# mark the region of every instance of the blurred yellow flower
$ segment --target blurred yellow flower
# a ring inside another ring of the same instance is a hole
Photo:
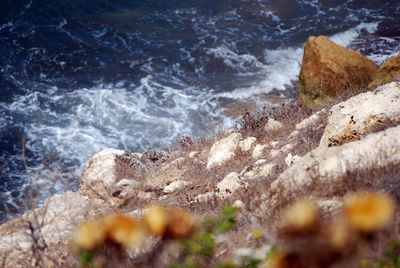
[[[394,212],[394,204],[389,196],[381,193],[368,193],[364,194],[352,195],[348,197],[344,207],[344,212],[348,222],[350,226],[356,230],[363,232],[369,232],[377,230],[382,228],[389,224],[393,218]]]
[[[303,264],[301,262],[299,258],[300,257],[295,254],[289,254],[286,252],[280,249],[278,249],[278,250],[270,255],[266,262],[263,263],[262,266],[264,268],[305,268]]]
[[[300,231],[308,229],[314,227],[315,221],[316,223],[316,218],[317,210],[315,206],[311,201],[307,200],[302,200],[295,203],[288,207],[284,210],[282,218],[283,222],[283,226],[288,229],[295,231]]]
[[[369,260],[363,259],[361,260],[360,261],[360,266],[362,267],[366,267],[370,266],[370,264]]]
[[[158,206],[153,206],[148,209],[144,216],[144,220],[148,227],[151,232],[157,235],[161,236],[164,234],[167,224],[167,214],[166,210],[162,207]]]
[[[330,224],[330,233],[329,233],[331,245],[335,248],[340,249],[346,247],[348,241],[350,236],[350,231],[346,222],[347,221],[341,220],[343,219],[335,221],[331,226]]]
[[[254,230],[252,234],[253,236],[253,238],[257,239],[262,237],[262,232],[259,230]]]
[[[116,243],[122,245],[127,248],[132,248],[140,246],[145,240],[147,235],[145,228],[141,222],[137,220],[124,216],[120,215],[112,215],[114,216],[109,216],[104,219],[104,223],[106,227],[107,233],[107,238]]]
[[[168,211],[168,222],[166,232],[167,236],[171,237],[172,238],[184,238],[191,234],[195,227],[194,219],[193,219],[192,215],[191,215],[183,210],[176,208],[177,209],[172,209]]]
[[[87,250],[93,249],[94,248],[100,244],[104,242],[106,235],[105,229],[103,224],[100,223],[102,222],[96,221],[89,221],[80,225],[77,230],[75,234],[74,239],[75,242],[78,246]]]

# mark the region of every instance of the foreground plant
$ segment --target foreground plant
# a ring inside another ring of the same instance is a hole
[[[169,266],[172,268],[180,268],[215,267],[237,267],[232,264],[227,262],[226,263],[215,260],[215,264],[211,265],[215,254],[215,248],[216,244],[215,237],[219,234],[223,234],[230,231],[233,227],[236,221],[235,219],[235,215],[238,209],[231,206],[222,207],[221,216],[217,218],[209,218],[205,219],[194,234],[188,239],[180,241],[178,247],[179,255],[177,259],[180,260],[174,262]]]
[[[360,193],[348,196],[345,201],[342,213],[338,214],[334,219],[324,220],[318,216],[318,211],[315,205],[309,200],[301,200],[288,207],[283,213],[283,222],[279,235],[283,242],[283,246],[279,247],[271,256],[265,266],[275,268],[330,267],[335,266],[356,267],[357,257],[362,254],[362,250],[366,244],[371,242],[377,233],[389,225],[393,221],[395,207],[393,201],[388,195],[381,193]],[[392,259],[394,264],[398,262],[398,258],[392,258],[394,254],[388,254],[392,257],[385,257],[383,263],[387,263],[388,259]],[[371,266],[374,267],[387,267],[385,266]],[[399,267],[397,266],[386,266],[389,267]]]
[[[219,268],[252,268],[259,267],[282,268],[313,268],[350,266],[357,267],[360,262],[358,258],[366,244],[373,240],[378,231],[382,230],[392,222],[395,208],[394,203],[388,195],[381,193],[361,193],[348,196],[345,200],[342,212],[329,220],[322,218],[316,205],[310,200],[300,200],[289,206],[283,211],[281,227],[278,233],[278,237],[282,243],[273,249],[269,255],[261,259],[246,256],[238,261],[224,260],[216,256],[217,248],[216,237],[231,231],[236,222],[235,218],[238,209],[231,206],[223,207],[221,213],[218,217],[210,217],[195,225],[195,217],[180,209],[169,209],[158,206],[149,206],[142,220],[134,219],[120,215],[109,216],[82,224],[76,233],[75,243],[79,246],[82,267],[117,267],[128,266],[126,258],[122,252],[141,247],[149,237],[159,237],[159,244],[141,263],[143,267],[153,267],[190,268],[212,267]],[[361,262],[362,267],[400,267],[399,254],[399,243],[394,243],[376,263],[370,264]],[[261,236],[261,230],[253,233],[254,238]]]

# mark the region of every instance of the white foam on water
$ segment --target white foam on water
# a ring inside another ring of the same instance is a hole
[[[359,36],[361,31],[364,29],[371,33],[375,32],[378,28],[379,22],[375,22],[373,23],[362,23],[346,31],[329,36],[330,39],[337,44],[346,47],[350,45],[352,41],[353,41]]]
[[[233,51],[226,46],[223,45],[216,48],[211,48],[207,50],[207,54],[212,57],[222,59],[225,65],[243,72],[248,72],[250,68],[260,68],[264,65],[256,59],[253,55],[247,54],[239,54]]]
[[[271,92],[273,89],[284,90],[297,78],[300,70],[301,59],[303,51],[301,48],[283,48],[285,49],[265,50],[265,58],[266,64],[263,65],[259,75],[264,77],[262,80],[249,87],[242,88],[238,88],[230,92],[219,93],[218,96],[236,99],[244,99],[253,97],[259,94],[263,94]]]
[[[141,151],[159,146],[168,146],[183,135],[205,136],[219,124],[221,120],[213,110],[216,104],[212,99],[212,92],[200,92],[193,88],[188,87],[183,90],[165,86],[156,81],[149,75],[141,79],[140,84],[133,91],[109,85],[100,85],[96,88],[89,89],[85,88],[68,93],[59,92],[55,89],[50,89],[45,93],[36,92],[18,97],[9,107],[10,112],[20,117],[27,138],[26,148],[34,154],[35,159],[43,159],[45,163],[30,168],[31,172],[36,177],[32,181],[36,187],[42,188],[45,196],[49,183],[54,176],[68,176],[72,175],[79,179],[83,168],[89,157],[105,148],[112,148]],[[63,183],[63,179],[56,186],[56,191],[62,191]],[[65,174],[60,174],[59,166],[65,166]],[[55,159],[46,159],[47,154],[55,154]],[[55,167],[50,168],[43,165],[54,163]]]
[[[218,96],[239,100],[251,99],[260,105],[264,105],[265,100],[261,100],[257,97],[261,94],[267,94],[274,90],[282,91],[287,90],[288,86],[292,85],[297,81],[300,71],[304,44],[300,47],[295,47],[283,48],[272,50],[265,50],[265,63],[261,67],[260,75],[264,78],[248,87],[238,88],[230,92],[219,93]],[[370,32],[376,31],[379,24],[378,22],[376,23],[362,23],[346,31],[330,36],[328,37],[336,43],[343,46],[347,46],[360,35],[360,32],[364,29]]]
[[[389,54],[384,55],[380,54],[375,54],[368,55],[369,60],[370,59],[379,65],[383,64],[385,61],[394,56],[396,56],[398,55],[400,50],[400,46],[399,46],[397,51],[393,52]],[[396,42],[396,44],[399,44],[399,42]]]

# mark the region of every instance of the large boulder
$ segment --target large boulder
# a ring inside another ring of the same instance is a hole
[[[298,86],[298,102],[312,108],[322,105],[330,101],[335,96],[348,90],[354,90],[361,91],[362,88],[366,88],[377,73],[378,67],[376,64],[358,52],[348,49],[336,44],[324,36],[315,37],[310,36],[305,45],[304,52]]]
[[[110,203],[114,202],[118,202],[118,200],[113,193],[116,192],[116,188],[118,183],[123,180],[135,180],[138,174],[145,169],[144,165],[132,155],[122,150],[110,149],[105,149],[90,158],[85,167],[80,182],[79,193],[90,198],[95,198],[101,201]]]
[[[296,160],[292,166],[287,169],[272,183],[269,191],[265,198],[266,200],[265,209],[273,213],[278,209],[285,206],[294,200],[304,197],[319,199],[323,199],[335,195],[342,196],[347,192],[356,189],[361,189],[380,185],[390,187],[385,190],[391,190],[393,176],[388,176],[384,177],[371,174],[371,169],[376,170],[389,170],[394,167],[400,165],[400,126],[396,126],[377,133],[370,134],[358,141],[348,143],[335,147],[320,147],[310,152],[303,157]]]
[[[399,81],[400,77],[400,53],[396,56],[394,56],[390,58],[385,62],[383,64],[379,69],[373,81],[369,84],[369,88],[373,89],[379,86],[389,83],[393,81]]]
[[[320,146],[335,146],[360,139],[370,133],[379,131],[389,127],[400,124],[400,83],[392,82],[392,83],[379,87],[372,91],[360,94],[349,99],[332,107],[329,113],[328,122],[320,142]]]

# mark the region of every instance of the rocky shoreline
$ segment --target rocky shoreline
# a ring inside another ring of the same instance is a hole
[[[340,47],[323,37],[311,38],[306,44],[300,78],[298,105],[290,104],[274,107],[255,115],[248,113],[243,115],[240,128],[223,132],[213,139],[196,141],[189,137],[183,137],[177,150],[170,152],[155,149],[143,154],[111,149],[106,149],[94,155],[87,163],[81,178],[78,192],[68,192],[50,197],[43,206],[0,226],[0,251],[5,267],[18,267],[35,266],[35,261],[41,256],[32,256],[33,247],[44,247],[41,257],[49,262],[67,266],[72,263],[69,251],[76,226],[84,221],[112,213],[118,213],[140,219],[149,204],[156,203],[168,207],[181,207],[201,216],[215,213],[222,205],[231,204],[241,208],[239,215],[242,226],[232,235],[226,234],[222,255],[233,258],[244,248],[251,248],[253,243],[248,236],[249,230],[264,229],[265,245],[273,244],[277,239],[274,234],[282,210],[293,201],[305,197],[314,201],[322,213],[328,217],[335,214],[342,207],[345,194],[361,190],[382,191],[392,195],[396,202],[400,202],[397,186],[400,180],[400,82],[396,82],[400,75],[400,54],[390,59],[379,68],[360,54]],[[151,250],[151,246],[141,252],[131,253],[132,260]],[[346,100],[346,94],[355,95]],[[335,106],[328,103],[335,99]]]

